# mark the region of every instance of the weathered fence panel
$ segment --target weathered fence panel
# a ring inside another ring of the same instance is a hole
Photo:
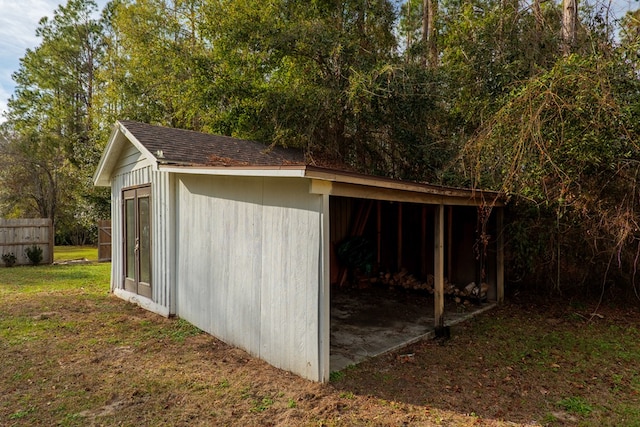
[[[25,252],[27,248],[34,246],[39,246],[43,252],[42,264],[53,263],[54,239],[54,232],[51,219],[0,219],[0,256],[9,253],[13,253],[16,258],[16,265],[20,265],[31,264]],[[0,259],[0,267],[5,265]]]
[[[106,262],[111,261],[111,238],[112,240],[111,232],[111,220],[102,220],[98,222],[98,260],[101,262]]]

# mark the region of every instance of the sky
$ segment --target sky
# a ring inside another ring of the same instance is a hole
[[[39,43],[35,33],[39,20],[45,16],[51,17],[60,4],[66,3],[66,1],[54,0],[0,0],[0,122],[4,121],[2,114],[6,109],[7,101],[14,91],[15,87],[10,74],[18,70],[20,58],[24,56],[26,49],[38,47]],[[617,16],[621,16],[628,10],[634,10],[640,7],[640,2],[636,0],[611,0]],[[108,0],[97,0],[98,7],[102,9]]]
[[[19,61],[24,55],[27,49],[36,47],[41,43],[35,35],[36,29],[41,18],[45,16],[51,17],[60,4],[66,4],[66,1],[54,0],[0,0],[0,115],[6,110],[7,101],[14,91],[15,87],[11,74],[19,69]],[[97,0],[98,7],[102,9],[108,0]],[[0,122],[5,120],[0,116]]]

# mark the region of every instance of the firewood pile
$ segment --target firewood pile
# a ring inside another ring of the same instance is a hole
[[[382,272],[376,277],[369,278],[370,282],[385,285],[391,287],[398,287],[410,290],[424,290],[431,294],[434,294],[434,275],[428,275],[426,281],[420,280],[403,268],[398,272],[394,273],[386,272]],[[486,298],[489,288],[488,284],[483,283],[479,286],[474,282],[470,283],[463,288],[461,288],[452,283],[445,276],[444,281],[444,295],[453,298],[456,304],[471,299],[481,300]]]
[[[404,268],[395,273],[385,272],[381,272],[378,277],[373,277],[370,279],[371,283],[377,283],[388,286],[400,287],[405,289],[420,290],[425,290],[432,294],[433,294],[433,286],[434,280],[433,275],[428,275],[427,280],[423,281],[417,279]]]

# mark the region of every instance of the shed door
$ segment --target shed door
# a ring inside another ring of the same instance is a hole
[[[124,252],[124,258],[125,273],[124,286],[126,290],[150,298],[152,297],[151,278],[151,219],[150,186],[133,189],[125,190],[123,194],[124,204]]]

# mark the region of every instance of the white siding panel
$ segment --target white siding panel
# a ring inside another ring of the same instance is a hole
[[[260,253],[260,209],[262,186],[260,179],[219,177],[213,180],[196,176],[183,176],[178,189],[180,209],[178,231],[180,238],[180,285],[177,310],[179,315],[218,337],[236,337],[232,343],[255,353],[259,343],[259,331],[255,330],[259,320],[260,257],[254,255]]]
[[[177,181],[178,220],[177,233],[179,260],[177,276],[177,315],[231,344],[236,345],[276,366],[316,380],[318,376],[318,289],[320,254],[319,245],[321,196],[309,194],[307,181],[303,179],[277,178],[197,176],[180,175]]]
[[[174,194],[171,175],[165,172],[151,171],[152,195],[151,193],[152,213],[153,222],[152,227],[152,298],[155,303],[168,309],[173,314],[175,310],[171,309],[172,297],[172,287],[175,281],[174,276],[175,271],[173,258],[174,236],[173,218],[174,204]]]
[[[114,176],[125,174],[134,170],[148,167],[152,165],[132,144],[128,144],[121,154],[113,173]]]
[[[278,367],[295,372],[307,378],[318,379],[319,347],[318,337],[319,323],[319,257],[321,196],[309,194],[307,180],[265,180],[264,222],[270,226],[263,228],[263,273],[261,331],[262,340],[261,357]]]

